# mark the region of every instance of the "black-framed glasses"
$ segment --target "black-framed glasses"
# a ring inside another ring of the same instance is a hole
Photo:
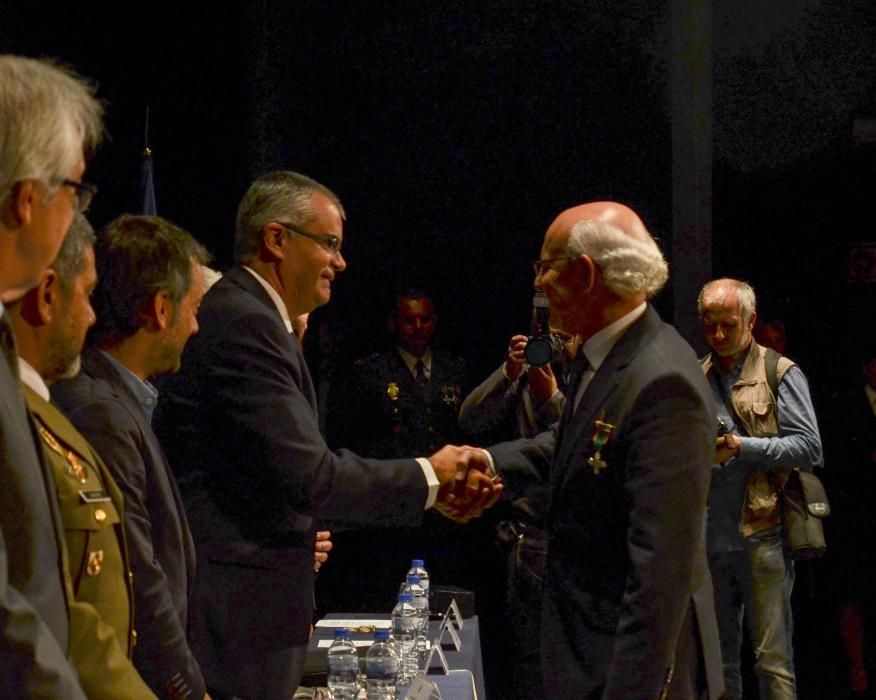
[[[76,197],[75,208],[80,213],[85,213],[88,209],[92,201],[98,190],[96,186],[92,184],[79,181],[70,180],[65,178],[61,181],[61,185],[69,187],[73,189]]]
[[[311,232],[301,229],[294,225],[286,222],[276,222],[281,226],[289,231],[310,239],[316,242],[333,256],[337,256],[341,254],[342,239],[333,234],[326,234]]]
[[[532,262],[533,269],[536,277],[543,275],[547,270],[551,269],[551,264],[558,261],[565,260],[573,260],[577,258],[577,256],[567,255],[546,259],[540,259]]]

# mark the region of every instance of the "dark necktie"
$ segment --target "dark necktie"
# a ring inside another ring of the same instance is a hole
[[[578,356],[575,361],[571,374],[568,387],[567,400],[571,399],[572,403],[572,414],[577,409],[586,388],[593,376],[593,368],[590,362],[583,352],[579,352]]]
[[[425,392],[429,384],[429,380],[425,373],[425,366],[421,360],[417,360],[415,367],[415,380],[418,387],[422,392]]]
[[[8,365],[13,376],[17,380],[19,376],[17,353],[14,336],[9,318],[8,312],[4,312],[0,318],[0,351]]]

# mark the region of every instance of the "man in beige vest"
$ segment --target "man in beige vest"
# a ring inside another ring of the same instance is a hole
[[[755,655],[755,670],[762,700],[796,698],[792,643],[792,617],[790,601],[794,578],[793,562],[783,552],[781,516],[774,483],[783,480],[791,468],[810,470],[821,461],[822,453],[819,432],[805,376],[788,358],[777,358],[777,397],[769,386],[765,361],[767,351],[751,338],[756,318],[755,293],[747,283],[721,278],[705,285],[697,300],[706,339],[712,351],[702,362],[716,403],[719,425],[709,502],[707,542],[728,700],[742,700],[740,652],[743,616]]]

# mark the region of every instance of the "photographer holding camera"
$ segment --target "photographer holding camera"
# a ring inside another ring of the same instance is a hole
[[[547,299],[539,291],[534,299],[531,336],[516,334],[511,337],[505,361],[479,386],[466,397],[460,410],[459,422],[463,431],[489,442],[536,436],[561,418],[565,400],[566,359],[575,356],[579,338],[559,335],[549,329]],[[510,545],[508,560],[507,616],[514,636],[513,688],[519,697],[539,697],[542,693],[540,664],[539,627],[542,592],[542,579],[546,556],[547,538],[543,520],[546,494],[542,488],[534,489],[512,503],[512,519],[500,523],[497,529],[500,539]]]

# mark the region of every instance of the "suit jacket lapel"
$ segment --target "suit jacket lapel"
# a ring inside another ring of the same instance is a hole
[[[583,395],[577,410],[572,409],[573,401],[566,401],[566,411],[574,410],[565,420],[564,432],[559,436],[552,479],[556,489],[562,487],[568,477],[570,466],[581,467],[578,463],[585,460],[583,444],[593,439],[594,424],[619,385],[622,370],[627,367],[636,355],[650,340],[659,329],[662,322],[652,307],[648,306],[642,317],[632,324],[616,343],[595,374]],[[615,424],[621,416],[606,415],[605,419]]]
[[[127,385],[119,372],[101,352],[97,347],[90,347],[85,350],[82,357],[83,369],[96,379],[102,380],[109,384],[111,390],[122,403],[126,405],[137,423],[139,429],[146,438],[150,451],[155,453],[154,459],[156,469],[163,470],[163,474],[154,474],[153,477],[165,483],[170,490],[170,495],[177,511],[178,520],[180,524],[179,533],[187,564],[188,584],[191,590],[194,574],[195,550],[185,510],[177,484],[162,448],[136,396]]]
[[[284,335],[289,335],[290,354],[295,358],[299,375],[297,384],[310,404],[314,414],[318,416],[318,409],[316,392],[303,353],[300,342],[295,336],[287,331],[283,318],[272,299],[258,280],[248,271],[240,266],[230,268],[217,284],[232,283],[260,301],[277,320],[281,327]]]

